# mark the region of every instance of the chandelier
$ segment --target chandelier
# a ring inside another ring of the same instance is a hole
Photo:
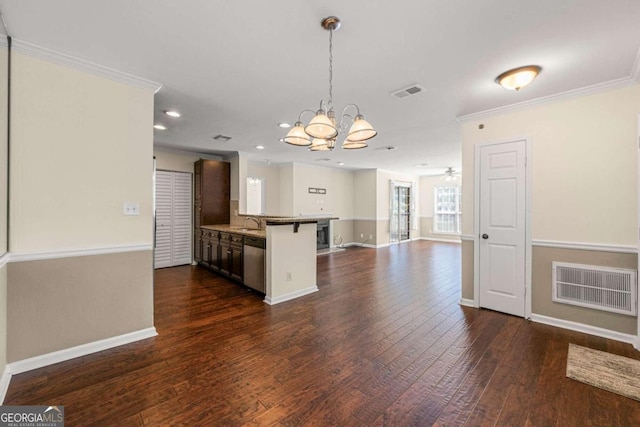
[[[325,151],[332,150],[335,146],[338,135],[346,132],[349,127],[345,140],[342,144],[342,149],[360,149],[368,146],[366,141],[376,136],[377,132],[373,128],[364,118],[356,104],[348,104],[343,110],[338,123],[333,107],[332,100],[333,88],[332,84],[333,74],[333,46],[332,41],[333,31],[339,29],[341,24],[339,17],[331,16],[322,20],[321,24],[324,29],[329,31],[329,98],[327,103],[321,100],[319,110],[304,110],[300,113],[297,121],[283,140],[287,143],[292,145],[309,147],[309,151]],[[302,116],[308,112],[315,115],[306,126],[302,121]],[[355,116],[350,116],[346,111],[351,108],[355,109]]]

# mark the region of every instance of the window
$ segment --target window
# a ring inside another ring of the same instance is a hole
[[[434,207],[434,232],[438,233],[461,234],[461,186],[436,186],[434,189],[435,196]]]

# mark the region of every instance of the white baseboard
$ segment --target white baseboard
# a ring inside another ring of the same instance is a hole
[[[274,298],[268,297],[270,296],[265,296],[264,302],[270,305],[273,305],[287,301],[301,297],[319,291],[318,287],[315,285],[310,287],[283,295]]]
[[[561,319],[546,316],[532,313],[531,318],[532,321],[562,328],[584,333],[605,338],[623,342],[633,344],[634,346],[638,344],[638,339],[636,336],[593,326]]]
[[[440,238],[424,237],[420,238],[423,240],[439,242],[451,243],[455,243],[460,244],[461,242],[461,240],[460,239],[456,240]]]
[[[4,400],[6,396],[12,375],[9,370],[7,365],[5,368],[0,379],[0,405],[4,403]]]
[[[459,303],[459,305],[477,308],[478,307],[474,300],[464,298],[460,298]]]
[[[8,364],[6,368],[11,375],[25,372],[86,355],[127,344],[137,341],[153,337],[157,335],[155,327],[152,327],[141,330],[109,338],[65,349],[45,354],[14,362]]]

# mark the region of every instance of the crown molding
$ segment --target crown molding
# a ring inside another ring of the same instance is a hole
[[[2,34],[0,34],[0,47],[7,48],[8,48],[8,40],[6,35]]]
[[[81,71],[118,82],[140,87],[151,90],[156,93],[160,90],[162,84],[123,72],[69,55],[51,50],[28,42],[12,38],[12,49],[16,52]]]
[[[479,120],[498,115],[523,110],[535,106],[548,104],[603,92],[608,90],[631,86],[639,83],[634,77],[630,76],[572,90],[517,103],[491,109],[456,117],[457,122],[464,123]],[[634,72],[640,73],[640,66],[639,61],[637,58],[634,67]]]
[[[631,74],[631,78],[638,82],[640,82],[640,49],[639,49],[636,55],[636,56],[632,69]]]

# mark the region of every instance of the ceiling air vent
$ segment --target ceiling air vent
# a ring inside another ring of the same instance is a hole
[[[392,96],[398,99],[402,99],[422,92],[426,89],[417,84],[415,84],[408,87],[395,91],[391,93]]]
[[[214,136],[213,139],[218,141],[225,142],[229,141],[231,138],[231,137],[219,134],[219,135]]]

